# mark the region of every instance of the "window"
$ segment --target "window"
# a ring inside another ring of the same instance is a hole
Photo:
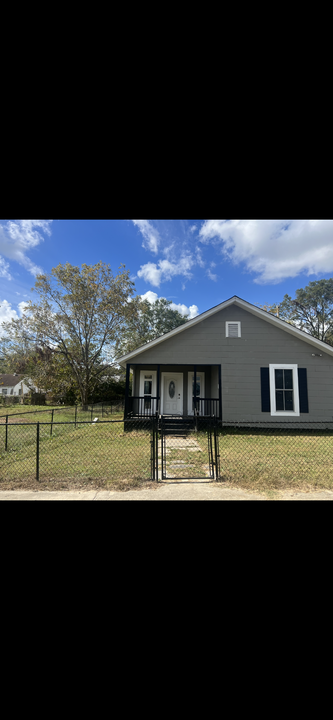
[[[226,321],[226,337],[235,338],[241,337],[241,322],[235,321],[236,322],[230,321]]]
[[[205,406],[204,397],[205,399],[205,373],[199,370],[196,374],[196,389],[194,383],[194,374],[189,372],[188,377],[188,414],[193,416],[194,410],[194,402],[193,397],[200,398],[202,400],[198,400],[196,404],[196,409],[199,410],[199,415],[204,414]]]
[[[153,403],[151,398],[156,394],[156,371],[140,371],[140,397],[144,397],[143,405],[145,410],[149,413],[153,411]]]
[[[271,416],[300,416],[299,391],[297,365],[291,364],[271,364],[269,368],[270,402]]]
[[[3,388],[2,390],[2,394],[5,395],[7,394],[7,388]]]
[[[151,395],[152,393],[152,380],[145,380],[144,383],[144,395]]]

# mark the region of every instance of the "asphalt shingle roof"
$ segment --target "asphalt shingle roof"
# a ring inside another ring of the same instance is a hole
[[[17,375],[9,374],[1,374],[0,372],[0,387],[13,387],[24,378],[22,374],[15,374]]]

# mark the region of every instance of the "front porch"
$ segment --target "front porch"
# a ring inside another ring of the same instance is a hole
[[[126,367],[126,386],[124,419],[135,418],[147,418],[153,415],[164,416],[170,416],[182,418],[194,416],[222,418],[221,393],[221,365],[180,365],[176,364],[160,365],[149,365],[128,363]],[[132,393],[130,395],[130,377],[132,381],[131,386]]]

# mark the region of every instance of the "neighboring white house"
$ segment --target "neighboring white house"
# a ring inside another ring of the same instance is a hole
[[[23,374],[0,374],[0,395],[18,396],[27,395],[31,390],[26,383],[28,382],[33,388],[36,392],[37,388],[30,382],[29,378],[24,377]]]

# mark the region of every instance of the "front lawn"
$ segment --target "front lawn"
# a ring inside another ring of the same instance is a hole
[[[1,427],[0,448],[0,489],[51,489],[83,487],[109,488],[119,486],[125,487],[136,486],[141,483],[149,481],[151,472],[150,445],[150,430],[141,430],[135,429],[131,432],[124,432],[123,422],[100,422],[95,424],[78,425],[76,429],[71,425],[54,425],[51,437],[49,425],[40,425],[39,481],[36,480],[36,425],[17,425],[8,427],[8,449],[5,451],[5,427]]]

